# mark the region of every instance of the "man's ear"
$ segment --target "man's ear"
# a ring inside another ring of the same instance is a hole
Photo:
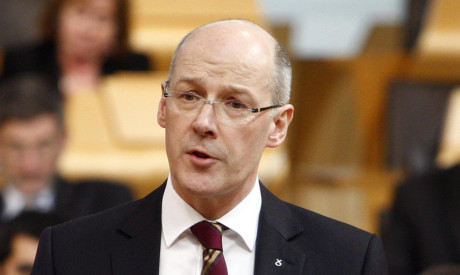
[[[166,126],[165,111],[165,107],[166,100],[164,96],[165,88],[165,82],[162,82],[161,84],[162,92],[161,99],[159,102],[158,110],[157,115],[157,121],[159,125],[163,128],[167,127]]]
[[[294,112],[294,107],[290,104],[288,104],[278,108],[278,112],[274,118],[274,127],[268,138],[266,146],[272,148],[276,147],[282,144],[286,137],[289,125],[292,120]]]

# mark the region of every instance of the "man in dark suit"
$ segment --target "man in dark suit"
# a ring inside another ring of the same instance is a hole
[[[42,235],[32,274],[294,274],[386,274],[386,262],[380,241],[376,236],[279,200],[258,181],[257,170],[264,147],[278,147],[284,140],[293,115],[293,106],[289,104],[291,77],[291,66],[287,53],[278,42],[259,26],[244,20],[225,20],[206,25],[195,30],[185,37],[179,45],[172,62],[169,79],[162,84],[163,94],[158,111],[158,123],[166,130],[166,147],[170,168],[170,176],[162,186],[143,199],[99,214],[47,229]]]
[[[58,214],[65,220],[95,213],[132,200],[131,192],[124,186],[98,181],[88,181],[71,183],[56,175],[56,165],[57,159],[64,145],[65,137],[62,118],[62,104],[57,92],[53,91],[53,86],[44,81],[40,76],[28,74],[16,77],[1,83],[0,90],[0,165],[2,169],[3,185],[0,191],[0,221],[10,220],[25,210],[43,212],[54,212]]]
[[[460,164],[446,169],[439,169],[427,172],[407,179],[397,188],[394,202],[382,225],[382,238],[385,249],[388,254],[388,259],[390,274],[418,274],[430,269],[434,269],[438,266],[460,265]],[[453,272],[451,273],[435,272],[431,274],[460,274]]]

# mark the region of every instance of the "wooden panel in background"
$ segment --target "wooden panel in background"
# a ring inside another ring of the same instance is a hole
[[[426,21],[417,46],[418,53],[428,58],[439,56],[450,56],[460,60],[460,49],[458,46],[460,43],[460,18],[459,14],[460,8],[460,1],[456,0],[435,0],[437,1],[432,1],[429,7],[429,11],[426,16]]]
[[[460,1],[456,0],[438,0],[431,1],[426,14],[425,21],[414,53],[411,57],[411,64],[410,77],[419,79],[442,82],[450,81],[451,82],[455,81],[460,82],[460,46],[460,18],[459,14],[460,8]]]

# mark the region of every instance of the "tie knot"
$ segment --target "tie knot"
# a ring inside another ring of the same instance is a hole
[[[228,228],[219,223],[213,223],[206,221],[201,221],[191,227],[191,231],[205,248],[210,249],[222,250],[222,232]]]

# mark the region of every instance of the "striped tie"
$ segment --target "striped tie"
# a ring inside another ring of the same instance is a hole
[[[202,221],[191,227],[192,234],[193,233],[203,246],[203,264],[202,275],[227,275],[227,269],[223,253],[222,244],[222,232],[227,229],[225,226],[219,223],[211,223],[206,221]]]

